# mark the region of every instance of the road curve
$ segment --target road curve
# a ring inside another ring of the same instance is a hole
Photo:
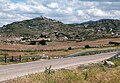
[[[41,60],[33,62],[23,63],[18,64],[4,65],[2,66],[1,64],[0,69],[0,82],[3,81],[11,79],[22,76],[30,74],[39,72],[43,72],[45,69],[45,67],[50,67],[48,66],[52,65],[52,69],[57,69],[66,68],[66,67],[78,65],[83,64],[93,63],[107,59],[117,54],[118,53],[113,52],[115,53],[96,54],[97,55],[84,56],[72,57],[59,59],[49,60],[43,60],[43,61]]]

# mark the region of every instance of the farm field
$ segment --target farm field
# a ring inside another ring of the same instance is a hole
[[[119,48],[115,46],[114,47],[103,47],[103,48],[89,48],[89,49],[84,49],[85,48],[73,49],[73,50],[61,50],[61,51],[46,51],[46,52],[38,52],[36,51],[35,52],[33,51],[33,52],[5,52],[9,54],[9,56],[19,56],[20,54],[21,56],[34,56],[34,55],[43,55],[44,54],[44,55],[48,55],[48,56],[66,56],[74,53],[77,53],[77,52],[86,52],[86,51],[91,51],[91,50],[107,50],[107,49],[115,49],[116,48]],[[119,47],[120,47],[120,46]]]
[[[47,46],[35,45],[31,45],[17,44],[6,44],[8,45],[4,44],[0,44],[0,49],[11,50],[27,50],[31,49],[40,50],[52,50],[67,49],[68,47],[77,48],[82,47],[86,45],[95,46],[99,46],[108,45],[109,43],[109,41],[120,41],[120,38],[111,38],[109,39],[101,39],[93,41],[87,41],[79,42],[73,41],[59,42],[48,42],[48,45]]]
[[[59,42],[48,42],[48,45],[47,46],[35,45],[28,45],[18,44],[14,45],[10,44],[11,45],[6,45],[0,44],[0,49],[3,50],[12,50],[10,51],[6,51],[4,52],[8,53],[9,56],[32,56],[37,55],[41,55],[45,54],[43,55],[54,56],[65,56],[75,53],[79,52],[83,52],[93,50],[101,50],[110,49],[119,48],[119,46],[111,46],[109,45],[109,41],[120,41],[120,38],[113,38],[109,39],[101,39],[93,41],[89,41],[77,42],[73,41]],[[86,45],[90,45],[92,47],[97,47],[99,48],[94,48],[84,49],[82,48]],[[16,50],[27,50],[24,52],[25,51],[20,52],[18,51],[14,52]],[[69,47],[73,48],[71,49],[73,50],[68,50]],[[32,50],[41,50],[41,51],[31,51]],[[47,51],[42,51],[43,50],[45,50]],[[101,47],[104,46],[106,47]],[[14,51],[12,51],[13,49]]]

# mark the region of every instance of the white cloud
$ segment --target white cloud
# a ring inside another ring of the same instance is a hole
[[[120,17],[120,11],[114,10],[110,12],[111,16],[116,17]]]
[[[51,2],[53,3],[48,4],[48,7],[53,8],[58,8],[59,7],[57,3]]]
[[[63,9],[61,8],[57,9],[56,11],[59,13],[66,15],[71,15],[73,11],[72,8],[68,7]]]
[[[89,15],[101,17],[106,16],[109,14],[107,13],[106,13],[103,11],[99,9],[90,9],[87,11]]]
[[[85,16],[85,14],[82,10],[78,10],[77,12],[78,14],[76,15],[81,16]]]

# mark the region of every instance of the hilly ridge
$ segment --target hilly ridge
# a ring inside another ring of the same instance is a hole
[[[6,25],[5,25],[0,29],[1,33],[2,34],[12,36],[12,35],[19,36],[31,36],[43,33],[43,32],[48,33],[54,33],[55,31],[65,33],[69,32],[73,32],[73,27],[70,27],[70,26],[63,23],[59,21],[54,20],[44,17],[37,17],[39,18],[30,19],[32,20],[27,20],[16,22]]]
[[[74,24],[69,24],[70,26],[80,28],[82,28],[86,31],[78,35],[81,35],[87,39],[91,39],[89,40],[93,39],[104,38],[119,37],[120,37],[120,20],[116,19],[101,19],[97,21],[90,21],[82,23],[78,24],[80,23]]]
[[[27,20],[16,22],[10,23],[12,24],[4,25],[4,26],[0,28],[0,34],[3,36],[11,37],[12,36],[17,36],[34,37],[35,35],[39,35],[43,33],[50,34],[48,35],[54,34],[54,32],[62,33],[63,34],[69,38],[75,39],[79,39],[83,38],[87,39],[92,37],[93,39],[105,37],[119,37],[120,31],[120,20],[108,19],[103,19],[96,21],[90,21],[78,24],[65,24],[59,21],[58,21],[44,17],[38,17],[36,18],[32,18],[34,19]]]
[[[7,33],[11,35],[14,34],[14,35],[19,34],[17,35],[21,36],[24,35],[22,36],[32,35],[39,34],[40,33],[48,30],[49,32],[49,30],[54,28],[54,30],[58,29],[58,26],[61,27],[65,26],[62,24],[64,23],[58,22],[56,22],[53,20],[41,17],[37,18],[36,18],[29,20],[23,20],[25,21],[16,22],[6,25],[2,27],[2,31],[3,33]]]
[[[80,23],[75,24],[71,24],[69,25],[73,25],[77,27],[77,26],[81,27],[90,28],[103,28],[103,27],[116,29],[119,30],[120,30],[120,20],[116,19],[101,19],[97,21],[91,21]]]

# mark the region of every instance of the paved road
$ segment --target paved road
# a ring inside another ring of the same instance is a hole
[[[22,76],[33,73],[42,72],[45,70],[45,67],[50,67],[48,66],[52,65],[52,69],[57,69],[73,66],[83,64],[93,63],[107,59],[117,54],[118,53],[107,53],[105,54],[99,54],[95,55],[85,56],[72,57],[59,59],[49,60],[38,61],[25,63],[15,64],[0,66],[0,81],[2,81],[15,78],[16,77]]]

